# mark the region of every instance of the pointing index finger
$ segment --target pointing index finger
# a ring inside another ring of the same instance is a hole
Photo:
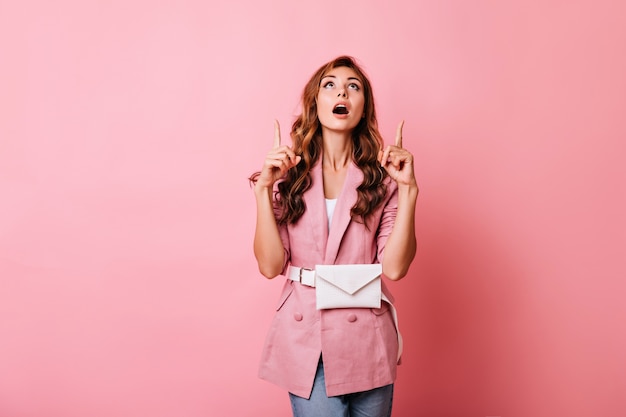
[[[395,145],[400,148],[402,148],[402,131],[404,123],[404,120],[402,120],[399,125],[398,125],[396,134]]]
[[[278,148],[280,146],[281,142],[280,126],[278,120],[275,119],[274,122],[274,148]]]

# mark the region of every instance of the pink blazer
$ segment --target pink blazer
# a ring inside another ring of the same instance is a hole
[[[368,390],[393,383],[396,377],[398,337],[389,306],[383,302],[381,309],[352,308],[348,309],[316,310],[315,288],[286,279],[263,349],[259,372],[259,377],[279,386],[300,397],[309,398],[320,354],[323,358],[327,395],[332,396]],[[325,204],[321,164],[319,162],[312,170],[312,186],[304,195],[306,211],[296,224],[279,227],[285,251],[285,274],[289,264],[299,267],[312,268],[317,264],[352,264],[381,262],[386,242],[394,223],[397,210],[397,186],[392,180],[387,183],[388,192],[384,202],[368,220],[368,226],[351,219],[350,210],[357,198],[356,188],[362,182],[363,174],[356,165],[350,163],[343,189],[336,204],[331,226],[329,231]],[[393,298],[383,283],[383,291],[393,303]]]

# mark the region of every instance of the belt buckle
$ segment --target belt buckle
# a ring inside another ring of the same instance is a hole
[[[313,271],[313,269],[305,268],[300,268],[299,273],[299,282],[302,283],[302,271],[304,270],[309,271]]]

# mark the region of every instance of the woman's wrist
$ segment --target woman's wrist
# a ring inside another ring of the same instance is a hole
[[[413,182],[408,184],[400,183],[398,185],[398,189],[399,197],[402,198],[406,198],[417,199],[417,197],[419,193],[419,189],[417,184],[414,180]]]
[[[255,196],[258,198],[261,197],[261,198],[265,197],[269,195],[271,196],[271,191],[273,188],[273,186],[261,185],[258,182],[254,187]]]

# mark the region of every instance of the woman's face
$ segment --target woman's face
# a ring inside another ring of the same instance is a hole
[[[358,124],[363,116],[365,101],[362,81],[355,71],[347,67],[337,67],[328,72],[321,80],[317,97],[317,114],[322,127],[329,130],[343,132],[351,132]]]

